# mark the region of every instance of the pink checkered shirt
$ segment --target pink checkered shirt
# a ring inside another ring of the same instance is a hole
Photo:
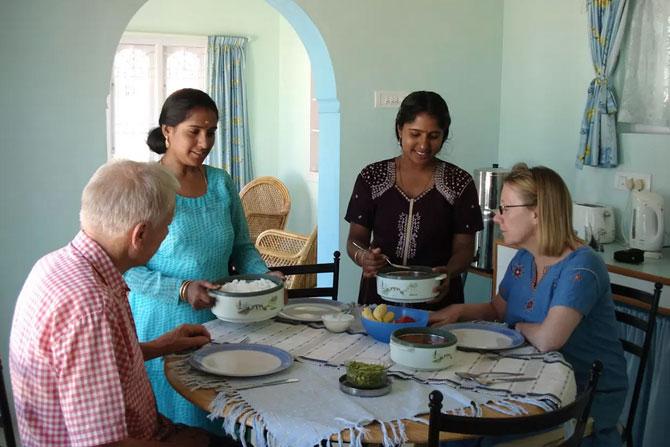
[[[23,446],[90,446],[116,442],[127,438],[152,439],[158,436],[159,418],[127,298],[128,289],[121,275],[102,248],[81,231],[69,245],[44,257],[36,263],[26,281],[17,301],[10,338],[10,372],[20,434]]]

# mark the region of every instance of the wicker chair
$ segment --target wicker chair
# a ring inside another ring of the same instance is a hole
[[[251,242],[255,242],[258,236],[264,231],[270,229],[275,229],[284,230],[286,223],[288,214],[290,210],[291,202],[288,190],[284,184],[279,180],[273,177],[267,176],[257,178],[248,183],[240,192],[240,196],[246,218],[248,223]]]
[[[310,235],[304,235],[281,230],[272,229],[263,231],[256,240],[255,245],[262,257],[269,267],[280,266],[287,266],[308,264],[312,264],[316,262],[316,243],[317,229],[315,228]],[[314,287],[316,283],[316,274],[309,275],[297,275],[287,276],[286,283],[287,289],[296,288],[307,288]]]

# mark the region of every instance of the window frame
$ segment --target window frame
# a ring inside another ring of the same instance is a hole
[[[166,77],[165,62],[166,47],[194,47],[203,49],[203,76],[205,87],[207,83],[208,51],[208,36],[202,35],[187,35],[139,32],[124,32],[115,51],[115,57],[118,51],[118,46],[125,45],[153,45],[155,57],[154,72],[154,89],[153,96],[154,100],[153,109],[156,114],[154,122],[157,122],[162,105],[166,97]],[[107,150],[107,160],[113,160],[115,151],[114,128],[114,68],[112,67],[106,104]],[[152,159],[159,160],[159,155],[151,153]]]

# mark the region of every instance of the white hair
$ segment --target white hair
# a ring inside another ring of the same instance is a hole
[[[91,178],[82,193],[80,220],[82,228],[101,233],[107,236],[118,236],[130,230],[139,223],[147,222],[153,226],[160,225],[175,209],[175,195],[180,186],[178,181],[172,173],[157,163],[145,163],[126,160],[110,162],[100,167]]]

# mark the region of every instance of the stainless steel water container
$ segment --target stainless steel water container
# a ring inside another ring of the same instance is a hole
[[[474,179],[478,193],[480,207],[482,212],[483,222],[483,229],[476,234],[475,243],[475,256],[472,266],[486,270],[492,270],[493,264],[493,241],[501,237],[499,229],[493,222],[493,218],[497,209],[500,204],[500,196],[503,184],[504,176],[510,171],[507,169],[499,168],[497,164],[493,164],[491,168],[481,168],[474,171]]]

